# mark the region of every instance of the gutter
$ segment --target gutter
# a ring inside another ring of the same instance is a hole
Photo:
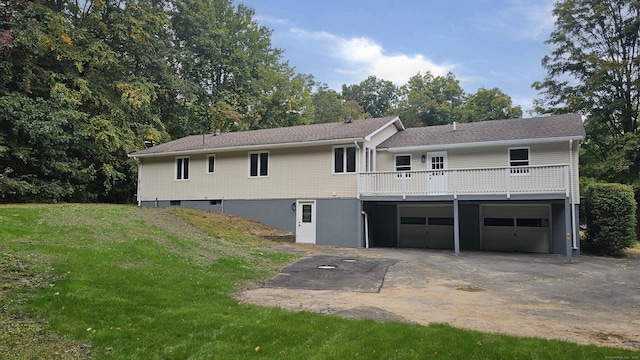
[[[539,144],[568,141],[574,140],[579,141],[584,138],[581,136],[570,136],[568,137],[545,138],[523,139],[492,141],[461,143],[456,143],[433,145],[422,145],[416,146],[396,147],[380,148],[379,151],[387,151],[393,153],[420,151],[446,150],[466,148],[488,147],[493,146],[505,146],[522,145],[523,143],[530,144]]]
[[[216,147],[182,150],[142,154],[136,152],[126,155],[130,158],[165,157],[170,156],[205,154],[227,152],[254,150],[267,150],[272,149],[295,148],[305,146],[337,145],[361,141],[365,139],[359,136],[358,138],[338,139],[302,142],[275,144],[264,144],[217,148]]]

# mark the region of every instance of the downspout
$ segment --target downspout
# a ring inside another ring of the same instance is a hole
[[[572,233],[572,250],[578,250],[577,243],[575,217],[574,189],[574,177],[573,154],[573,140],[571,139],[569,140],[570,160],[570,174],[569,178],[571,191],[570,192],[571,219]]]
[[[142,161],[139,160],[141,159],[135,159],[138,160],[139,167],[138,168],[138,174],[137,179],[138,177],[136,193],[137,192],[136,196],[137,198],[137,206],[141,207],[141,200],[142,196],[140,192],[141,190],[141,185],[142,169],[143,165]]]
[[[368,220],[368,216],[367,212],[363,211],[361,211],[362,214],[364,218],[365,236],[365,248],[369,248],[370,247],[369,240]]]

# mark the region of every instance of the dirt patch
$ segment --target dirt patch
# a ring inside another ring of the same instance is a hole
[[[561,256],[512,254],[473,253],[456,256],[450,253],[416,250],[370,249],[344,249],[316,247],[309,255],[324,254],[372,258],[397,259],[397,264],[389,266],[383,285],[378,293],[368,293],[340,290],[309,290],[278,288],[258,288],[237,293],[237,298],[245,302],[279,307],[297,311],[309,311],[355,318],[370,318],[382,321],[404,321],[422,324],[445,323],[461,328],[529,337],[539,337],[563,340],[583,344],[591,344],[640,349],[640,287],[637,282],[638,259],[613,259],[582,257],[569,265]],[[291,245],[279,249],[298,253],[308,248]]]

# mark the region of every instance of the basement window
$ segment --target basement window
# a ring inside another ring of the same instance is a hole
[[[179,200],[171,200],[170,202],[170,206],[179,206],[181,205],[181,201]]]

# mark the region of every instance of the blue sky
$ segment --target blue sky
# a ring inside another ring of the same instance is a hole
[[[496,87],[512,97],[515,105],[521,105],[526,115],[538,93],[531,88],[531,83],[544,79],[545,73],[540,60],[551,50],[544,44],[553,29],[553,0],[446,0],[442,1],[424,0],[325,0],[321,1],[285,0],[235,0],[236,4],[243,3],[255,10],[255,20],[272,30],[272,46],[285,50],[283,58],[300,73],[312,74],[316,81],[325,83],[339,91],[342,84],[357,84],[371,75],[400,85],[419,72],[431,71],[435,75],[444,75],[451,70],[467,93],[473,93],[482,87],[490,89]]]

